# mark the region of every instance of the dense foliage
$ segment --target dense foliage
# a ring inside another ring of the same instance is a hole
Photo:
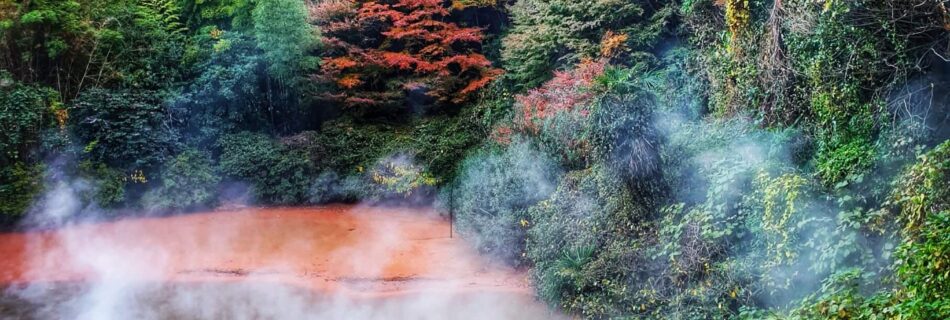
[[[950,14],[946,1],[728,0],[501,0],[37,0],[0,2],[0,221],[16,224],[51,183],[69,179],[86,209],[106,213],[190,211],[237,201],[266,205],[298,205],[345,201],[439,206],[456,214],[459,233],[497,261],[530,269],[539,298],[566,313],[588,318],[713,319],[950,319],[950,98]]]

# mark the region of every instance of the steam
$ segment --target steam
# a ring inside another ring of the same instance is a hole
[[[511,283],[525,282],[509,269],[476,259],[474,254],[448,240],[449,229],[430,230],[418,221],[443,221],[437,212],[424,209],[383,208],[362,204],[351,207],[331,206],[325,209],[246,209],[160,218],[139,218],[102,223],[87,222],[108,216],[91,205],[85,205],[80,194],[90,186],[83,181],[54,182],[26,219],[28,228],[39,228],[28,234],[23,256],[26,264],[22,278],[35,280],[10,287],[0,297],[0,310],[9,316],[48,319],[443,319],[548,319],[557,316],[535,301],[527,287],[511,291]],[[257,260],[241,255],[245,252],[267,253]],[[305,219],[305,215],[327,215],[327,222],[319,218]],[[323,229],[313,223],[343,224]],[[415,262],[427,267],[399,269]],[[445,258],[425,250],[445,250]],[[408,165],[409,158],[396,158],[401,165]],[[326,244],[336,240],[344,242],[336,247]],[[450,260],[427,261],[437,256]],[[423,248],[420,241],[431,243]]]

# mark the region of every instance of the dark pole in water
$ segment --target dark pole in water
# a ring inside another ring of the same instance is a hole
[[[454,195],[454,187],[455,186],[451,187],[450,196],[449,202],[450,202],[449,206],[450,224],[450,238],[454,238],[454,227],[453,229],[454,221],[454,206],[455,202]]]

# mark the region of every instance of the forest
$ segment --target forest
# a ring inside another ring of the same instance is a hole
[[[341,203],[435,207],[454,218],[458,232],[482,253],[500,263],[529,270],[537,299],[567,315],[598,319],[950,319],[950,0],[0,0],[0,222],[4,229],[28,228],[32,205],[48,191],[65,186],[78,190],[84,211],[97,212],[96,219],[185,214],[237,202],[258,206],[302,206]]]

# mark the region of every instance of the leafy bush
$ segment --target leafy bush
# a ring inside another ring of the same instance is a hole
[[[899,292],[901,300],[898,309],[902,313],[914,318],[929,319],[938,319],[950,317],[950,275],[950,228],[950,141],[946,141],[921,157],[919,161],[906,172],[895,190],[895,198],[900,210],[899,220],[903,223],[904,241],[897,251],[898,260],[896,268],[903,287]]]
[[[899,219],[904,225],[904,232],[912,237],[924,223],[929,215],[950,209],[950,141],[943,143],[924,155],[920,155],[919,162],[910,167],[900,179],[894,195],[895,201],[900,207]]]
[[[374,167],[379,160],[399,153],[413,154],[416,162],[426,168],[439,183],[452,180],[463,157],[479,142],[478,125],[472,122],[471,109],[465,109],[462,114],[453,116],[437,116],[413,119],[407,123],[398,124],[358,122],[351,118],[337,119],[324,123],[320,131],[302,133],[291,140],[309,153],[313,163],[318,165],[320,171],[331,171],[340,176],[359,175]]]
[[[31,87],[15,82],[7,77],[7,73],[0,73],[0,125],[3,129],[0,133],[0,165],[6,166],[22,161],[31,161],[35,160],[36,149],[40,146],[41,135],[46,130],[55,126],[54,119],[65,120],[66,111],[61,108],[55,96],[50,90]]]
[[[582,133],[589,118],[590,105],[601,92],[595,85],[596,78],[604,74],[606,61],[584,61],[570,71],[555,72],[554,78],[544,83],[541,87],[530,90],[524,94],[515,96],[514,117],[510,128],[536,138],[544,151],[556,157],[565,166],[571,168],[581,167],[589,160],[590,142],[587,136]]]
[[[471,239],[479,250],[490,254],[508,263],[517,264],[524,260],[525,230],[531,226],[528,222],[527,208],[551,194],[558,173],[554,163],[528,143],[516,140],[505,149],[483,149],[463,161],[457,181],[457,185],[452,190],[451,206],[456,215],[460,233]]]
[[[905,241],[897,251],[899,261],[897,265],[897,272],[900,277],[903,287],[900,293],[901,301],[897,308],[901,314],[911,318],[924,319],[947,319],[950,315],[950,259],[950,210],[930,213],[920,228],[918,235],[913,240]]]
[[[190,149],[183,152],[165,164],[161,172],[159,186],[147,192],[143,197],[143,203],[145,207],[154,210],[184,210],[204,207],[214,203],[220,178],[209,155],[197,150]]]
[[[104,208],[117,208],[122,205],[126,204],[129,199],[127,192],[127,186],[134,184],[142,184],[147,183],[147,179],[141,171],[128,175],[103,163],[98,163],[86,160],[80,163],[78,167],[78,177],[85,183],[79,191],[79,195],[82,200],[87,203],[94,203],[96,206]]]
[[[73,132],[84,147],[85,156],[94,162],[101,162],[111,167],[129,171],[138,170],[150,171],[163,163],[173,155],[178,146],[178,133],[174,128],[175,124],[171,112],[164,103],[164,95],[154,91],[141,91],[90,89],[77,98],[69,108]]]
[[[220,171],[231,178],[250,183],[253,188],[257,201],[266,204],[291,204],[304,202],[307,198],[312,176],[312,166],[306,154],[299,150],[288,149],[266,135],[248,132],[223,136],[217,145],[221,149],[219,164]]]
[[[403,204],[430,204],[435,194],[434,188],[439,181],[414,161],[412,155],[402,154],[397,154],[381,159],[368,173],[369,179],[372,183],[369,187],[373,190],[372,195],[366,200],[381,201],[390,201]]]
[[[627,267],[646,260],[642,251],[636,249],[637,240],[648,223],[650,213],[649,199],[635,199],[625,188],[617,188],[623,181],[603,167],[595,166],[585,170],[569,172],[561,180],[555,192],[548,198],[531,207],[528,211],[527,225],[532,227],[528,230],[527,257],[536,266],[533,274],[541,297],[553,305],[594,318],[629,314],[633,307],[629,300],[628,290],[633,290],[629,277],[633,276]]]
[[[335,172],[329,171],[321,174],[316,178],[310,190],[309,194],[308,203],[315,204],[322,204],[334,202],[357,202],[369,198],[367,188],[367,184],[363,178],[358,176],[351,176],[341,177]]]
[[[24,215],[32,204],[35,197],[42,191],[43,185],[43,180],[44,166],[40,165],[28,166],[21,163],[17,163],[12,165],[4,165],[0,171],[0,222],[11,222]]]
[[[821,289],[804,300],[801,306],[791,311],[789,319],[868,319],[890,319],[899,318],[900,314],[894,311],[893,305],[894,301],[891,295],[879,293],[869,297],[861,293],[861,286],[866,280],[860,269],[851,268],[836,273],[824,280]],[[751,313],[743,315],[742,319],[759,319]],[[781,318],[777,315],[772,315],[776,320]]]

